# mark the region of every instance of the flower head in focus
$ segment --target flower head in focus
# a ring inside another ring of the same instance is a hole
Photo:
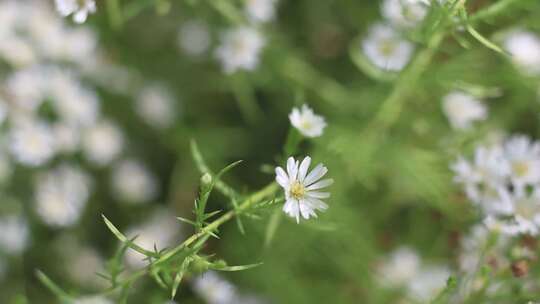
[[[324,117],[315,114],[312,109],[308,106],[304,104],[301,108],[293,108],[289,116],[290,121],[293,126],[303,135],[307,137],[317,137],[321,136],[326,125]]]
[[[265,43],[265,39],[256,29],[248,27],[239,27],[225,32],[222,37],[222,42],[216,51],[216,57],[220,60],[225,73],[230,74],[238,70],[253,70],[258,66],[260,52]]]
[[[96,5],[95,0],[55,0],[56,9],[62,16],[66,17],[73,14],[73,21],[80,24],[85,22],[89,14],[96,12]]]
[[[329,171],[324,165],[320,164],[315,167],[311,172],[307,172],[311,163],[311,159],[309,156],[304,158],[302,162],[296,161],[293,157],[289,157],[287,161],[287,171],[280,167],[275,168],[277,183],[285,190],[285,203],[282,210],[291,217],[295,218],[298,223],[301,215],[305,220],[311,217],[317,217],[316,210],[325,211],[329,206],[321,200],[330,197],[330,193],[318,191],[334,183],[332,179],[327,179],[319,180]]]

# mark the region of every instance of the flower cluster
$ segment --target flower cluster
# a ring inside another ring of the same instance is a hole
[[[485,223],[490,227],[512,235],[519,234],[528,234],[537,235],[540,227],[540,143],[532,140],[528,137],[523,135],[514,135],[502,143],[491,146],[481,146],[476,148],[473,160],[471,161],[461,157],[451,166],[456,175],[455,180],[462,185],[468,198],[480,208],[485,218]]]

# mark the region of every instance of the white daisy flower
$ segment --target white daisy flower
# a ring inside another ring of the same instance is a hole
[[[522,135],[516,135],[507,140],[504,145],[504,150],[505,156],[509,163],[510,163],[511,171],[510,177],[512,182],[516,188],[516,191],[524,191],[524,186],[540,183],[540,142],[532,141],[529,137]]]
[[[259,22],[264,23],[273,20],[275,17],[276,6],[277,0],[245,0],[245,11],[249,19],[253,22]]]
[[[476,149],[473,162],[472,163],[462,157],[459,158],[451,167],[455,174],[454,180],[464,186],[467,197],[474,203],[480,205],[486,214],[497,213],[509,213],[511,206],[505,188],[505,181],[510,173],[510,166],[503,154],[502,149],[497,146],[488,148],[480,146]]]
[[[83,297],[79,298],[74,301],[74,304],[112,304],[114,303],[110,300],[102,296],[86,296],[88,297]]]
[[[412,43],[402,38],[392,27],[381,24],[376,24],[369,29],[368,36],[361,42],[361,47],[367,58],[376,66],[381,69],[397,72],[401,70],[406,66],[410,59],[414,50],[414,47]]]
[[[59,153],[63,153],[70,154],[74,152],[79,148],[81,131],[80,128],[63,122],[56,122],[52,127],[52,131],[54,135],[56,148]]]
[[[293,108],[289,115],[289,119],[292,125],[303,135],[307,137],[318,137],[322,135],[326,124],[324,117],[315,114],[312,109],[308,106],[304,104],[301,109]]]
[[[381,8],[383,17],[384,17],[392,24],[399,27],[411,28],[417,25],[424,19],[427,14],[429,7],[426,5],[425,0],[385,0],[383,3]]]
[[[137,226],[130,228],[127,233],[128,238],[136,237],[134,242],[147,250],[153,251],[155,246],[158,250],[162,250],[175,244],[181,236],[181,226],[179,221],[173,216],[169,210],[159,210],[151,216],[149,220]],[[126,263],[133,268],[141,268],[148,265],[148,261],[146,260],[146,256],[132,249],[127,249],[125,256]]]
[[[458,259],[458,262],[460,270],[465,273],[474,273],[478,268],[483,256],[488,256],[496,261],[498,265],[502,266],[508,263],[507,259],[504,254],[504,250],[509,244],[510,238],[506,237],[502,235],[497,237],[496,243],[490,246],[491,250],[487,253],[485,250],[491,240],[490,235],[490,229],[482,224],[477,224],[471,228],[469,233],[461,240],[461,248]]]
[[[458,129],[467,129],[471,127],[473,122],[487,119],[487,107],[471,95],[457,91],[450,93],[443,98],[443,110],[453,128]]]
[[[210,46],[211,40],[210,34],[208,28],[208,26],[200,21],[193,20],[187,22],[183,24],[179,30],[178,35],[178,45],[181,50],[186,53],[192,56],[198,56],[203,54],[207,51]]]
[[[33,67],[22,69],[12,74],[7,78],[5,83],[6,93],[15,106],[17,106],[18,110],[22,110],[28,112],[35,112],[44,100],[46,87],[46,68],[39,66],[33,66]]]
[[[265,39],[256,29],[244,26],[231,29],[223,33],[221,40],[221,44],[216,51],[216,56],[221,63],[225,73],[230,74],[238,70],[254,70],[257,66],[259,62],[260,52],[265,43]]]
[[[540,73],[540,38],[534,33],[523,30],[516,30],[508,35],[505,40],[503,45],[506,50],[511,54],[513,62],[526,73],[535,74]]]
[[[432,299],[446,286],[447,281],[451,274],[450,270],[446,266],[438,265],[431,265],[427,266],[424,266],[416,276],[408,283],[407,288],[409,296],[423,303]]]
[[[157,182],[155,178],[142,163],[134,160],[123,160],[114,166],[112,176],[112,185],[115,194],[119,200],[136,204],[140,204],[154,199],[157,194]]]
[[[416,276],[420,270],[421,260],[417,253],[409,247],[401,247],[392,252],[389,257],[380,263],[380,267],[378,268],[379,280],[382,285],[394,288],[399,287],[404,285]]]
[[[8,136],[9,140],[9,149],[14,158],[20,163],[27,166],[36,167],[44,164],[50,160],[54,155],[56,151],[55,142],[52,131],[46,123],[37,120],[29,119],[23,119],[16,122],[14,126],[11,128]]]
[[[42,175],[38,178],[35,191],[36,207],[36,211],[43,222],[50,226],[57,227],[65,227],[70,226],[76,223],[80,217],[83,211],[90,194],[90,179],[84,172],[77,168],[67,165],[63,165]]]
[[[85,157],[94,164],[100,166],[106,166],[111,162],[119,155],[123,148],[124,142],[124,138],[120,129],[116,125],[109,121],[103,120],[88,128],[83,135],[82,142],[82,147]]]
[[[28,225],[25,219],[19,216],[9,215],[7,216],[0,217],[0,252],[13,255],[14,254],[19,254],[25,250],[28,245],[30,236],[29,229]]]
[[[503,217],[505,218],[500,218],[494,215],[486,218],[485,223],[490,229],[510,235],[527,234],[535,236],[539,234],[540,230],[540,186],[536,186],[533,190],[531,194],[518,193],[508,194],[512,204],[512,209],[509,214],[513,216],[513,218]]]
[[[74,22],[79,23],[84,23],[86,20],[88,15],[96,12],[96,5],[95,0],[55,0],[56,8],[59,13],[64,17],[71,15],[73,15]]]
[[[308,171],[311,161],[311,157],[305,157],[302,162],[296,161],[293,157],[289,157],[287,161],[287,172],[279,166],[275,170],[277,183],[285,190],[285,203],[282,210],[290,217],[296,218],[298,224],[301,216],[305,219],[312,217],[317,217],[316,210],[324,211],[329,207],[321,200],[329,197],[330,193],[317,191],[332,184],[334,180],[330,179],[319,180],[329,171],[324,165],[320,164],[315,167],[309,174]]]
[[[205,300],[206,303],[211,304],[231,304],[236,303],[237,295],[236,287],[229,282],[224,279],[214,271],[208,271],[203,274],[195,279],[193,283],[193,288],[195,293]]]
[[[148,124],[156,128],[166,128],[171,126],[174,122],[176,118],[175,100],[171,93],[163,87],[154,85],[143,88],[139,94],[136,100],[135,108],[139,116]]]

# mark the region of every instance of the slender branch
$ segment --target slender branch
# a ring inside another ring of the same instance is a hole
[[[482,9],[473,15],[469,18],[469,21],[474,22],[472,21],[477,21],[493,17],[498,15],[504,12],[512,5],[520,1],[521,0],[501,0],[483,9]]]

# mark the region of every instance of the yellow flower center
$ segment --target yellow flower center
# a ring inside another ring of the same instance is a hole
[[[528,174],[529,170],[529,166],[526,162],[520,161],[522,162],[515,162],[512,166],[512,168],[516,175],[522,177]]]
[[[299,199],[303,198],[305,194],[305,188],[303,184],[297,181],[295,181],[292,185],[289,191],[290,196],[298,200]]]
[[[379,51],[383,56],[388,57],[392,55],[395,52],[396,46],[395,42],[389,39],[387,40],[385,40],[381,41],[378,47]]]

